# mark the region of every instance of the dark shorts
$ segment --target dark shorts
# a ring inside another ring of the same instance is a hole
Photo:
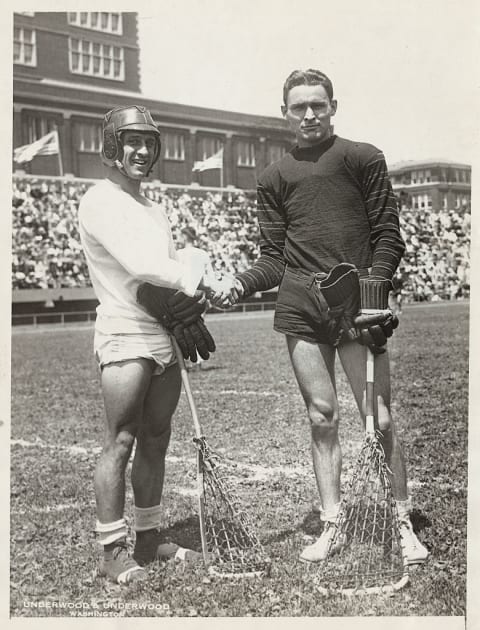
[[[335,322],[328,317],[328,307],[315,282],[327,276],[323,273],[316,273],[296,268],[287,267],[278,291],[274,320],[274,329],[278,332],[315,343],[334,345],[336,340],[335,327]]]

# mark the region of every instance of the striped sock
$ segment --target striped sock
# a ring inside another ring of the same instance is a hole
[[[125,519],[122,518],[116,521],[107,523],[102,523],[97,520],[96,525],[97,540],[103,546],[111,544],[127,536],[127,528]]]
[[[140,532],[159,528],[161,524],[161,506],[159,505],[143,508],[134,506],[134,529],[136,532]]]

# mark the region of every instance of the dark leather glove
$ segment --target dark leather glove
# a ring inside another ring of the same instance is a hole
[[[201,316],[206,309],[208,303],[202,292],[196,291],[194,298],[169,288],[158,287],[149,283],[141,283],[137,290],[137,302],[143,306],[147,312],[163,325],[165,329],[174,335],[182,351],[184,358],[196,362],[198,358],[197,352],[204,359],[208,359],[211,352],[215,352],[215,343]]]
[[[360,311],[355,318],[354,322],[359,334],[357,341],[363,345],[367,345],[376,354],[380,354],[386,351],[385,345],[399,324],[398,317],[393,313],[389,307],[388,300],[389,293],[392,287],[391,281],[387,279],[363,278],[360,281]]]
[[[186,327],[181,323],[176,324],[171,332],[175,337],[185,359],[196,362],[198,358],[197,353],[206,361],[209,357],[211,352],[214,352],[216,348],[214,340],[201,317],[195,322]]]
[[[358,271],[354,265],[347,263],[340,263],[331,269],[327,276],[318,283],[321,292],[329,308],[328,313],[330,322],[329,323],[332,328],[332,336],[336,338],[333,342],[336,346],[344,333],[349,339],[354,340],[359,336],[354,322],[354,318],[358,313],[360,305],[360,296]]]
[[[196,321],[205,311],[208,305],[206,298],[202,291],[197,291],[193,297],[188,296],[181,292],[169,288],[156,286],[150,283],[141,283],[137,290],[137,300],[147,311],[151,315],[167,328],[171,328],[173,322],[181,321],[186,326]]]

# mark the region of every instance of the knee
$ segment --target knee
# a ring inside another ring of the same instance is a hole
[[[168,448],[170,440],[171,434],[171,428],[169,424],[168,427],[166,427],[159,432],[153,434],[150,438],[155,445],[159,452],[166,452]]]
[[[115,459],[123,463],[127,462],[132,450],[135,439],[136,433],[135,429],[132,426],[127,428],[123,428],[115,435],[109,437],[105,446],[104,451],[105,452]]]
[[[170,418],[166,421],[155,425],[142,428],[138,435],[137,440],[138,445],[143,449],[147,449],[155,451],[157,453],[163,453],[167,451],[171,435],[171,424]]]
[[[316,403],[309,405],[308,411],[311,429],[313,437],[321,440],[326,439],[330,439],[336,436],[338,431],[338,414],[332,406],[325,403]]]

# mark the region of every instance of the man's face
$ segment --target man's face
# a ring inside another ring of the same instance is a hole
[[[295,133],[298,146],[303,147],[314,146],[331,136],[331,117],[336,113],[337,103],[334,98],[331,102],[324,87],[319,85],[301,85],[293,87],[288,94],[287,105],[282,106],[282,113],[286,119],[291,129]]]
[[[153,163],[157,144],[156,136],[152,133],[147,132],[125,131],[122,137],[123,143],[123,156],[122,163],[126,176],[132,179],[138,180],[146,177]]]

